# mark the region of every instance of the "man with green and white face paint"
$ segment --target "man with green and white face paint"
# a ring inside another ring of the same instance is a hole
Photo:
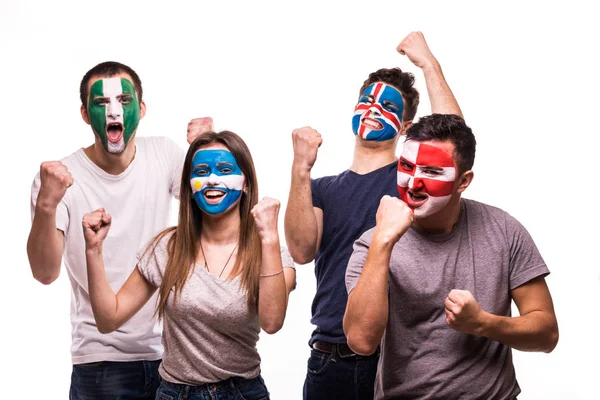
[[[141,118],[140,104],[132,82],[126,78],[113,77],[96,80],[91,86],[88,101],[88,113],[93,132],[101,139],[103,147],[110,153],[115,154],[122,153],[135,132]]]
[[[136,137],[138,126],[146,111],[140,78],[130,67],[116,62],[103,62],[86,73],[80,84],[81,114],[84,121],[91,126],[95,140],[91,146],[79,150],[60,161],[43,162],[32,186],[31,207],[33,221],[27,245],[28,256],[34,279],[48,285],[58,278],[63,259],[72,288],[72,304],[71,308],[73,372],[71,378],[70,399],[153,399],[159,384],[158,366],[162,357],[161,329],[153,315],[155,302],[151,301],[117,331],[109,334],[100,334],[96,326],[87,283],[86,252],[94,250],[86,247],[82,229],[83,214],[102,208],[113,215],[112,227],[102,247],[108,281],[116,291],[122,286],[136,264],[137,253],[156,233],[168,225],[171,198],[178,198],[185,152],[168,137]],[[194,119],[188,126],[188,142],[193,141],[199,134],[212,129],[212,119]]]

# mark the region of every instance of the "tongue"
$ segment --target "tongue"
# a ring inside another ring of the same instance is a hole
[[[121,139],[122,133],[122,129],[119,127],[109,127],[107,130],[107,136],[109,141],[114,143],[119,141]]]

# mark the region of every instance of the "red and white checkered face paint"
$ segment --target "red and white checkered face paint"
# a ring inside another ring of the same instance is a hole
[[[451,198],[456,178],[456,168],[452,156],[438,147],[413,140],[409,140],[404,143],[404,148],[398,163],[398,172],[397,183],[400,197],[414,212],[415,217],[422,218],[434,214],[444,208]]]

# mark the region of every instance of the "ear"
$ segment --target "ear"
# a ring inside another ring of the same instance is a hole
[[[464,192],[471,183],[474,177],[474,174],[472,170],[467,170],[469,171],[464,172],[459,179],[459,185],[458,183],[457,193],[461,194],[460,193]]]
[[[91,124],[90,122],[88,113],[86,107],[83,106],[85,105],[81,105],[80,110],[80,111],[82,118],[86,124],[90,125]]]
[[[146,106],[144,102],[142,102],[144,101],[140,102],[140,120],[144,118],[146,111]]]
[[[408,120],[410,121],[403,122],[401,126],[401,130],[400,130],[398,135],[401,136],[405,136],[408,129],[412,124],[413,122],[412,120]]]

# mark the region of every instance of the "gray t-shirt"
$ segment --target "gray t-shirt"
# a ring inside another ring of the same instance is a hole
[[[445,321],[444,300],[452,289],[469,290],[484,310],[496,315],[511,316],[511,290],[537,277],[547,275],[549,271],[529,234],[518,221],[500,209],[463,198],[458,222],[453,231],[445,235],[426,235],[411,227],[393,248],[390,262],[389,281],[389,313],[387,327],[382,342],[375,388],[375,399],[512,399],[521,392],[515,376],[510,347],[483,337],[460,333],[448,327]],[[365,263],[374,228],[363,234],[355,243],[346,274],[346,285],[349,293],[355,286]]]
[[[235,376],[250,379],[254,378],[260,373],[260,357],[255,346],[259,338],[260,327],[258,314],[247,307],[247,294],[240,284],[240,275],[230,280],[213,276],[200,265],[196,265],[175,304],[172,290],[169,294],[163,320],[163,336],[164,354],[159,370],[161,377],[169,382],[182,384],[195,385],[221,381]],[[154,286],[160,287],[168,259],[167,244],[172,234],[168,234],[159,241],[153,253],[149,251],[138,261],[138,268],[144,277]],[[284,267],[295,267],[287,249],[282,247],[281,252]]]

